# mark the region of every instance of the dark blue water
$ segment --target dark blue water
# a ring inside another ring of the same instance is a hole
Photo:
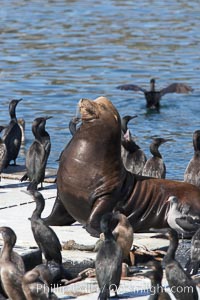
[[[200,128],[199,82],[200,40],[200,10],[199,1],[173,0],[166,1],[162,0],[130,1],[120,0],[66,1],[62,0],[48,1],[2,0],[0,14],[0,112],[0,124],[8,124],[8,105],[11,98],[24,98],[17,108],[17,117],[23,117],[26,121],[26,143],[20,154],[18,162],[22,164],[25,160],[24,153],[31,143],[33,138],[31,130],[32,121],[36,117],[47,115],[54,116],[47,123],[46,127],[52,139],[52,149],[49,159],[48,166],[57,168],[56,160],[61,150],[70,138],[68,124],[71,117],[75,115],[77,104],[80,98],[85,97],[93,99],[101,95],[107,96],[117,107],[121,115],[130,114],[137,114],[138,118],[133,120],[130,124],[130,129],[137,142],[149,157],[149,145],[151,141],[151,136],[161,136],[175,140],[161,146],[160,150],[163,155],[166,165],[168,178],[183,179],[183,174],[189,159],[193,156],[192,137],[193,131]],[[115,88],[118,84],[133,83],[148,89],[149,81],[152,77],[156,78],[159,89],[173,82],[186,82],[194,88],[194,92],[188,95],[168,94],[162,98],[160,113],[147,113],[143,94],[129,91],[120,91]]]

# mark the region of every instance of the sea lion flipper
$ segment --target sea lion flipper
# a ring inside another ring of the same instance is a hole
[[[112,211],[114,207],[114,203],[112,203],[112,201],[109,196],[104,195],[104,196],[100,198],[97,200],[96,201],[92,209],[92,211],[88,220],[86,224],[85,228],[91,235],[95,237],[99,237],[100,232],[101,234],[100,226],[100,222],[102,217],[105,213],[110,212]]]
[[[44,218],[43,219],[47,225],[54,226],[63,226],[70,225],[75,222],[74,218],[71,216],[65,208],[60,199],[58,195],[58,193],[52,210],[50,215],[48,217]]]

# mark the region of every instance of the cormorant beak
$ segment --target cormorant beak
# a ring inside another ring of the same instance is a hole
[[[47,120],[53,117],[54,116],[47,116],[43,118],[45,118],[45,120]]]
[[[134,116],[130,116],[130,120],[135,118],[139,116],[137,115],[132,115]]]
[[[175,141],[172,139],[165,139],[165,142],[171,141]]]
[[[22,101],[24,99],[22,98],[18,99],[12,99],[18,102]]]

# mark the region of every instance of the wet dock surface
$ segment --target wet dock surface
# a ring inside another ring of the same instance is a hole
[[[35,204],[31,196],[23,192],[27,189],[28,182],[20,182],[20,178],[24,175],[25,169],[22,165],[17,167],[9,167],[2,175],[2,179],[0,185],[0,226],[9,226],[14,230],[17,236],[15,251],[24,256],[35,252],[35,264],[40,260],[37,254],[37,246],[32,233],[29,219],[35,207]],[[68,285],[55,288],[55,293],[62,299],[97,299],[98,295],[98,287],[95,276],[83,280],[79,282]],[[76,277],[78,273],[88,268],[93,268],[96,255],[96,252],[92,251],[70,250],[63,250],[62,253],[64,266],[70,273],[72,277]],[[119,299],[148,299],[150,284],[150,280],[138,274],[137,276],[127,277],[121,280],[120,287],[118,291]],[[73,240],[78,244],[92,247],[99,240],[89,235],[83,228],[82,225],[77,222],[70,226],[53,227],[63,246],[68,240]],[[56,186],[55,182],[56,174],[56,169],[47,169],[46,176],[41,192],[45,199],[45,207],[42,217],[48,216],[54,203],[56,195]],[[149,251],[157,249],[166,250],[169,243],[168,240],[152,238],[155,234],[143,233],[145,234],[134,234],[134,240],[133,245],[141,249],[145,249],[145,253]],[[189,252],[190,246],[189,240],[180,245],[184,264]],[[162,285],[167,286],[165,277]]]

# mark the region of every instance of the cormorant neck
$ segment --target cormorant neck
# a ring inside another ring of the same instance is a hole
[[[178,245],[178,239],[175,237],[171,237],[169,246],[167,252],[166,257],[165,255],[164,261],[167,262],[175,259],[175,255]]]
[[[153,143],[150,145],[150,150],[151,154],[155,157],[162,158],[162,156],[158,149],[159,146],[157,144]]]
[[[112,230],[108,230],[104,232],[105,240],[115,240],[113,235],[111,231]]]
[[[193,144],[194,150],[195,152],[199,151],[200,153],[200,134],[199,133],[195,133],[193,139]]]
[[[200,158],[200,150],[198,150],[194,152],[194,155],[196,158]]]
[[[9,111],[11,120],[17,121],[16,114],[16,106],[15,105],[11,105],[10,110]]]
[[[41,137],[42,136],[48,136],[48,134],[44,127],[39,127],[39,131],[38,131]]]
[[[5,241],[1,252],[1,259],[5,261],[10,261],[11,259],[11,254],[13,247],[10,243],[6,242]]]
[[[35,217],[38,218],[39,217],[40,218],[42,213],[44,209],[44,203],[36,202],[36,207],[34,211],[33,212],[32,217],[35,218]]]
[[[36,139],[41,142],[42,140],[42,138],[46,136],[46,137],[50,135],[46,132],[44,128],[38,127],[33,129],[33,133]]]
[[[155,90],[155,82],[156,81],[152,80],[150,82],[150,91],[154,92]]]

